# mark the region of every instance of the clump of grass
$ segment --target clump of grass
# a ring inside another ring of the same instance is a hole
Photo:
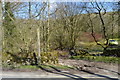
[[[40,66],[47,69],[51,69],[53,67],[59,69],[66,69],[71,68],[72,70],[73,67],[66,66],[58,65],[38,65]],[[18,69],[40,69],[36,66],[28,65],[21,65],[23,66],[19,66]]]
[[[20,69],[39,69],[35,66],[29,65],[23,65],[18,67]]]
[[[14,69],[16,68],[12,65],[4,64],[2,62],[2,67],[3,71],[5,69],[9,70]]]
[[[70,69],[68,68],[73,69],[73,67],[72,67],[60,65],[58,66],[53,65],[49,65],[49,67],[53,67],[59,69]]]
[[[119,63],[120,58],[116,57],[112,57],[100,56],[71,56],[70,59],[84,60],[94,61],[99,62],[112,63]]]

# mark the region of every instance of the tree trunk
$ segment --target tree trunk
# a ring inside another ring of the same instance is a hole
[[[49,43],[49,38],[50,26],[50,19],[49,21],[50,13],[50,4],[49,0],[48,1],[48,19],[47,28],[46,32],[47,30],[46,37],[47,37],[46,44],[47,42],[46,46],[46,50],[49,51],[50,44]]]
[[[0,53],[2,53],[2,45],[3,39],[3,35],[2,32],[3,34],[2,23],[2,2],[0,0]],[[2,54],[0,54],[0,64],[2,64],[2,59],[1,61],[2,57]],[[0,71],[1,69],[0,73],[2,70],[2,65],[0,65]]]
[[[35,53],[33,53],[33,57],[35,62],[35,65],[39,65],[38,64],[37,58]]]
[[[29,2],[29,19],[33,18],[32,17],[31,12],[31,2]]]
[[[37,31],[38,43],[38,59],[40,63],[40,31],[38,27]]]
[[[118,26],[120,26],[120,0],[118,3],[118,16],[119,14],[118,19]],[[120,27],[118,27],[118,38],[120,38]]]

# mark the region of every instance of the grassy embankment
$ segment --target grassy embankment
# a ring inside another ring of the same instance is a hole
[[[85,60],[99,62],[112,63],[117,63],[115,64],[120,63],[119,61],[120,59],[119,57],[113,57],[99,56],[83,56],[85,57],[81,56],[73,56],[69,58],[72,59],[81,60]]]
[[[4,67],[2,68],[9,70],[17,69],[20,70],[24,69],[27,70],[39,70],[40,68],[34,65],[21,65],[17,67],[13,66],[10,66],[6,64],[5,66],[5,64],[1,66]],[[51,69],[52,67],[58,69],[73,69],[73,67],[66,66],[60,65],[38,65],[41,67],[47,69]]]

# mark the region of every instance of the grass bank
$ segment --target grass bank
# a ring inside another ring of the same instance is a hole
[[[11,70],[16,69],[21,70],[25,69],[23,70],[32,70],[30,71],[34,70],[32,71],[36,70],[40,69],[40,68],[34,65],[20,65],[17,67],[16,67],[12,65],[3,64],[2,66],[4,69],[2,70]],[[73,69],[73,67],[66,66],[60,65],[38,65],[42,67],[42,68],[49,69],[55,68],[58,69]]]
[[[99,56],[71,56],[70,59],[83,60],[94,61],[99,62],[112,63],[117,63],[115,64],[120,63],[120,58],[118,57],[113,57]]]

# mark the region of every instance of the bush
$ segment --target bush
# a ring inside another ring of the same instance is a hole
[[[5,64],[11,65],[17,67],[15,66],[26,65],[35,65],[36,63],[34,58],[35,58],[33,55],[33,53],[35,53],[36,57],[37,60],[38,56],[37,58],[38,55],[37,52],[26,53],[21,53],[21,52],[14,54],[16,53],[12,53],[9,52],[5,53],[4,53],[2,58],[2,62]],[[58,63],[58,56],[57,52],[53,51],[55,52],[41,52],[41,56],[40,63],[43,64],[54,64]],[[38,61],[37,63],[39,63]]]
[[[105,50],[102,55],[107,56],[111,56],[120,57],[120,49],[107,49],[109,50]]]
[[[58,54],[55,50],[54,52],[42,52],[41,55],[40,63],[45,64],[57,64],[58,62]]]
[[[3,56],[2,60],[4,63],[8,63],[9,60],[9,65],[14,65],[15,66],[19,64],[22,65],[32,64],[33,62],[33,56],[31,51],[31,53],[23,52],[11,53],[12,52],[7,52],[3,54]],[[6,57],[6,59],[3,58]]]
[[[72,56],[85,56],[90,55],[88,51],[83,49],[74,49],[76,50],[71,50],[70,53]]]
[[[58,51],[58,56],[61,58],[68,58],[69,56],[69,52],[67,51]]]

